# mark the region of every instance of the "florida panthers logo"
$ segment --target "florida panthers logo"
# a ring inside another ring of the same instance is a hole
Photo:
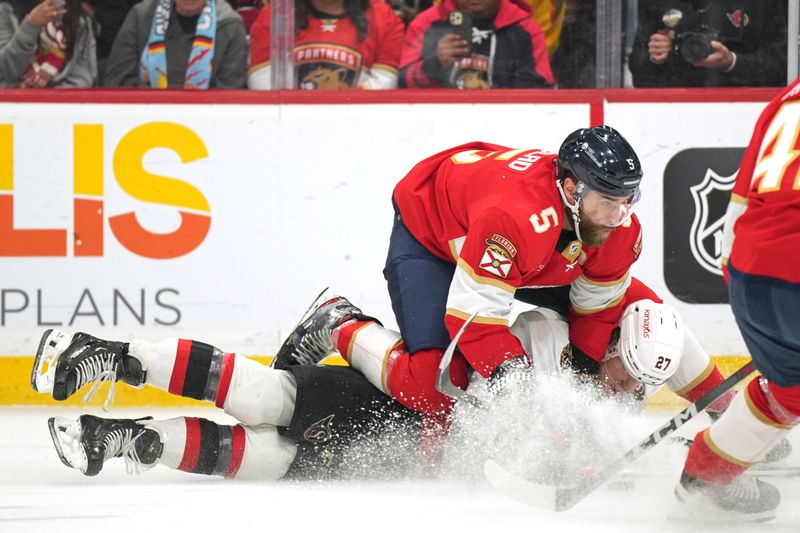
[[[712,203],[709,198],[714,195],[725,195],[721,202],[713,202],[714,205],[727,205],[727,200],[734,185],[736,173],[726,177],[717,175],[713,170],[708,169],[702,182],[689,188],[694,202],[695,212],[689,235],[691,252],[697,262],[708,272],[722,276],[721,263],[723,227],[725,218],[725,211],[712,213],[710,207]]]

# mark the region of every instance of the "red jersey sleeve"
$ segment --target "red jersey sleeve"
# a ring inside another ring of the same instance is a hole
[[[588,250],[587,259],[583,266],[583,272],[570,286],[569,332],[571,344],[598,362],[602,360],[611,338],[611,333],[618,324],[626,305],[625,294],[631,282],[630,268],[641,252],[642,236],[641,227],[637,218],[633,217],[628,227],[621,227],[614,231],[606,242],[597,248]]]
[[[526,354],[520,342],[509,330],[509,319],[514,300],[514,294],[523,279],[525,266],[518,263],[523,254],[527,263],[536,264],[544,262],[551,252],[553,243],[538,243],[532,238],[524,239],[526,233],[534,235],[527,220],[522,223],[510,213],[498,207],[491,207],[482,211],[477,220],[472,221],[458,258],[456,270],[449,292],[445,322],[452,339],[472,313],[477,313],[476,317],[464,332],[459,343],[459,348],[473,368],[483,376],[488,377],[500,363],[509,358]]]

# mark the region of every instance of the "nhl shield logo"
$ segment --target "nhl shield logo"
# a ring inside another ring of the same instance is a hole
[[[709,167],[702,182],[689,188],[694,204],[694,216],[689,235],[690,247],[693,256],[699,265],[711,274],[722,276],[721,262],[723,229],[725,218],[724,212],[712,212],[711,205],[727,205],[727,199],[735,184],[736,172],[729,176],[720,176]]]

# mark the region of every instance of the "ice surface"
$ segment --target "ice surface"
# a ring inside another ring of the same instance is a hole
[[[476,480],[465,480],[454,477],[398,482],[247,482],[187,474],[159,467],[138,476],[125,474],[123,460],[114,460],[94,479],[62,466],[52,447],[45,420],[51,416],[76,417],[85,411],[104,416],[97,408],[4,408],[0,409],[0,533],[34,532],[186,531],[246,530],[276,532],[323,530],[374,533],[395,532],[525,532],[594,533],[653,532],[776,531],[797,532],[800,528],[800,478],[767,478],[782,491],[783,501],[776,520],[762,524],[717,524],[713,517],[702,523],[674,520],[680,508],[672,493],[684,452],[678,447],[664,442],[641,459],[634,470],[648,473],[647,477],[634,479],[634,490],[612,490],[605,486],[566,513],[545,512],[519,503]],[[215,409],[153,409],[117,410],[112,415],[122,417],[151,415],[162,419],[182,414],[231,423],[227,417]],[[662,412],[640,427],[642,438],[668,416]],[[796,431],[791,437],[796,453],[785,462],[800,466],[800,439]],[[685,434],[693,434],[694,425]]]

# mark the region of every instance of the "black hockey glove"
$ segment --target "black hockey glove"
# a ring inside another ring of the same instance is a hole
[[[507,359],[497,366],[491,374],[488,381],[488,390],[494,394],[500,394],[518,387],[533,380],[533,367],[529,360],[526,356],[517,356]]]

